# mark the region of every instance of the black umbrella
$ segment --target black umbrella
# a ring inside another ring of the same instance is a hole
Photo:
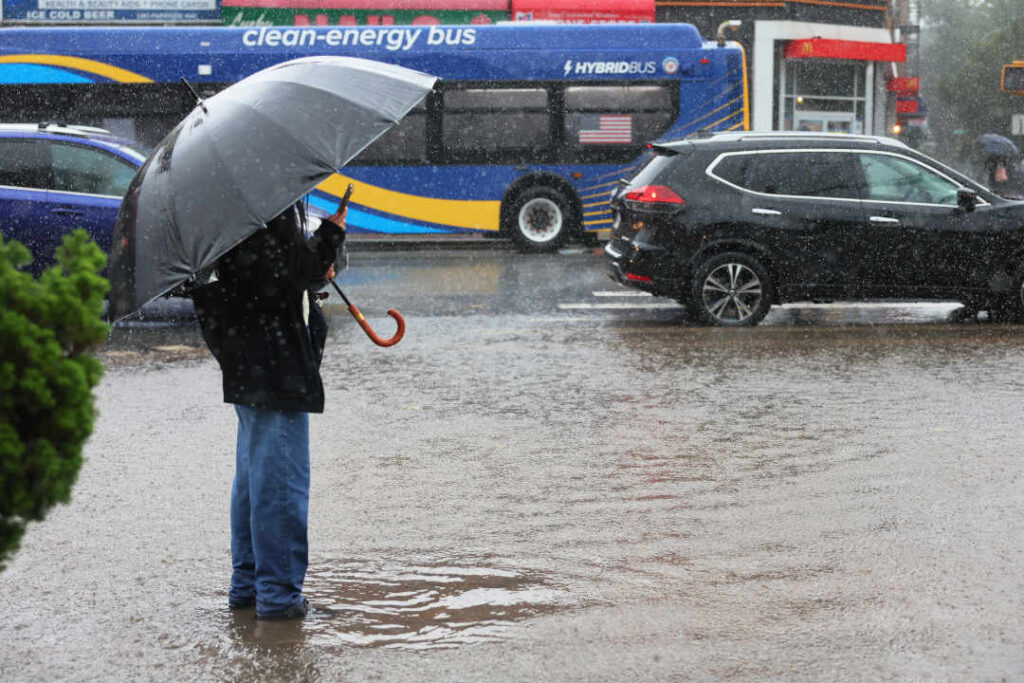
[[[979,135],[975,143],[981,148],[983,155],[993,157],[1018,158],[1021,154],[1020,150],[1013,141],[1001,135],[990,133]]]
[[[288,61],[258,72],[202,102],[159,144],[131,182],[115,225],[110,274],[111,286],[109,318],[116,321],[202,271],[358,154],[401,119],[429,92],[437,79],[424,73],[369,60],[340,57],[312,57]]]

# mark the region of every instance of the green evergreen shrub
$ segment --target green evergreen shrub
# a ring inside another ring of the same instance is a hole
[[[0,570],[18,547],[27,522],[42,520],[52,505],[68,501],[82,461],[82,448],[92,430],[95,413],[92,392],[102,376],[102,363],[87,353],[105,340],[108,328],[101,318],[103,301],[110,284],[100,275],[107,258],[82,229],[66,236],[57,253],[57,264],[36,279],[17,268],[30,262],[31,254],[20,242],[0,240]]]

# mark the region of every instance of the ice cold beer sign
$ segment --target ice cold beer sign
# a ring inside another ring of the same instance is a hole
[[[3,20],[39,23],[120,23],[170,21],[207,23],[220,21],[220,8],[217,0],[3,0]]]

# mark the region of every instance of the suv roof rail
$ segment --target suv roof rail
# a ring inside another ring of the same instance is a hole
[[[858,139],[873,140],[877,137],[868,135],[818,131],[749,131],[744,133],[740,136],[744,138],[753,137],[779,137],[786,138],[791,137],[834,138],[838,137]]]
[[[773,131],[755,132],[746,131],[742,132],[728,132],[735,135],[737,140],[776,139],[801,139],[824,140],[835,140],[842,139],[905,147],[905,143],[896,139],[873,135],[840,133],[835,132],[799,131]]]

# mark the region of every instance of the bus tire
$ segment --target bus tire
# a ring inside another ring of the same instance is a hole
[[[535,186],[526,189],[513,198],[509,213],[509,233],[521,251],[535,253],[554,251],[565,243],[573,230],[575,217],[572,205],[563,193],[551,187],[545,186]]]

